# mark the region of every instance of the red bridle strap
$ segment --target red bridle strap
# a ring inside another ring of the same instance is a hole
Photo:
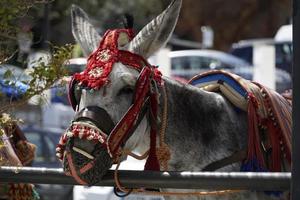
[[[162,85],[161,73],[157,68],[152,66],[140,55],[127,51],[119,49],[119,40],[121,34],[127,34],[130,41],[133,37],[132,29],[119,29],[117,30],[108,30],[104,36],[100,44],[98,49],[89,56],[87,67],[83,72],[74,75],[74,80],[80,85],[96,90],[109,83],[109,75],[111,72],[114,63],[119,62],[127,66],[137,70],[140,74],[136,84],[134,99],[132,104],[126,113],[113,129],[105,142],[108,152],[113,159],[116,159],[119,155],[121,149],[134,130],[133,130],[142,116],[142,111],[148,99],[150,100],[151,126],[151,141],[150,157],[157,161],[155,151],[157,126],[156,128],[157,112],[157,90],[155,85]],[[156,163],[154,168],[160,170]]]
[[[135,125],[135,123],[136,123],[142,108],[150,94],[151,80],[151,76],[154,75],[153,72],[153,68],[148,67],[144,67],[140,74],[139,78],[136,84],[136,87],[134,101],[133,103],[125,114],[112,131],[109,135],[109,136],[107,140],[107,145],[108,151],[111,156],[111,157],[116,158],[120,152],[119,151],[120,148],[128,137],[131,130]]]

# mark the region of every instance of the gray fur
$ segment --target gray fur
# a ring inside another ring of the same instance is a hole
[[[165,84],[168,100],[168,114],[167,127],[165,137],[166,142],[170,149],[171,153],[171,159],[168,164],[169,171],[200,171],[208,164],[231,155],[235,152],[247,148],[247,118],[246,113],[238,110],[220,94],[207,92],[190,85],[185,85],[167,78],[165,78]],[[226,194],[219,196],[205,196],[165,197],[166,200],[172,199],[197,200],[263,200],[279,199],[277,197],[266,195],[262,192],[257,192],[244,191],[231,194]],[[216,171],[234,172],[240,171],[241,162],[221,168]],[[160,105],[160,112],[163,108],[162,102]],[[170,190],[174,192],[174,188]],[[163,102],[162,98],[160,101]]]
[[[168,164],[169,170],[180,171],[200,171],[208,164],[228,156],[237,151],[246,148],[247,138],[247,118],[246,114],[237,110],[220,94],[207,92],[190,85],[185,85],[164,77],[167,94],[167,100],[168,110],[167,127],[165,135],[165,140],[171,151],[171,159]],[[79,110],[88,106],[98,106],[106,110],[115,124],[120,120],[131,104],[133,96],[133,92],[121,92],[125,88],[132,87],[136,82],[138,75],[137,71],[120,63],[115,63],[109,76],[110,84],[106,86],[104,96],[104,88],[93,92],[83,88],[79,108]],[[127,49],[147,57],[159,48],[166,43],[175,26],[178,16],[181,4],[181,0],[174,0],[164,12],[146,26],[134,39],[127,47]],[[112,161],[103,150],[98,145],[92,144],[88,145],[79,139],[75,145],[96,157],[99,164],[95,166],[94,171],[98,171],[98,173],[89,173],[88,178],[93,183],[97,182],[110,166]],[[133,150],[143,153],[149,149],[149,145],[150,125],[146,115],[133,134],[126,143],[124,149]],[[249,192],[243,192],[230,195],[215,196],[209,197],[202,197],[170,198],[173,199],[252,199],[273,199],[261,193]],[[241,162],[224,167],[217,171],[239,171]],[[86,36],[78,36],[80,44],[88,45]],[[83,30],[75,30],[75,33],[80,32],[84,33],[88,30],[80,26],[76,27]],[[159,111],[161,112],[163,108],[163,99],[160,97]],[[87,19],[86,14],[81,14],[83,21]],[[77,12],[81,12],[77,7]],[[81,160],[84,158],[79,158],[76,160]],[[74,154],[75,157],[80,155]]]
[[[132,52],[136,53],[143,56],[143,57],[147,58],[166,44],[170,37],[176,25],[180,10],[182,2],[182,0],[173,0],[167,9],[149,23],[142,29],[128,45],[127,49]]]
[[[171,145],[172,158],[170,162],[170,169],[178,171],[186,170],[193,171],[199,171],[211,162],[228,156],[235,152],[244,148],[247,140],[247,126],[245,113],[240,113],[234,110],[230,103],[221,95],[204,91],[189,85],[182,85],[167,78],[166,83],[168,102],[168,124],[166,132],[166,142]],[[239,167],[230,169],[232,170],[239,171]],[[177,147],[181,147],[179,150]]]
[[[86,56],[87,56],[91,53],[97,48],[99,43],[101,39],[101,37],[97,32],[94,26],[91,24],[89,19],[86,13],[79,7],[75,5],[72,5],[71,11],[72,25],[72,32],[75,39],[77,43],[79,43],[85,55]]]

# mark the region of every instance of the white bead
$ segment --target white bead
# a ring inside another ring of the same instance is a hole
[[[102,137],[100,136],[98,139],[100,143],[104,143],[104,141]]]
[[[69,138],[74,136],[73,132],[69,131],[66,133]]]
[[[87,137],[87,140],[91,140],[95,137],[92,135],[91,135]]]
[[[84,130],[82,129],[81,129],[78,136],[79,136],[79,137],[81,140],[84,134]]]

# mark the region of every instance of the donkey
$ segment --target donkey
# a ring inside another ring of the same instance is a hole
[[[122,149],[143,153],[149,150],[149,155],[146,164],[146,168],[152,170],[159,170],[159,162],[154,148],[160,141],[158,134],[160,128],[165,124],[163,137],[164,143],[168,148],[164,153],[169,155],[164,167],[171,171],[199,171],[208,169],[209,164],[230,156],[237,152],[247,148],[247,113],[239,112],[222,94],[205,91],[191,85],[183,84],[161,75],[157,69],[149,65],[146,59],[160,48],[166,44],[176,25],[182,2],[181,0],[173,0],[167,8],[147,25],[135,36],[131,31],[132,21],[128,20],[125,29],[109,30],[102,38],[90,23],[87,14],[77,6],[72,6],[72,22],[73,34],[76,40],[81,46],[84,52],[89,58],[87,69],[83,72],[76,74],[70,84],[70,102],[77,113],[70,127],[62,137],[57,148],[57,155],[63,162],[65,172],[73,176],[79,183],[91,185],[98,182],[116,160],[117,155],[122,160],[126,159],[126,155],[119,155]],[[261,193],[249,192],[241,192],[217,197],[190,197],[186,199],[266,199],[272,198]],[[240,171],[241,162],[234,162],[224,166],[220,166],[212,170],[221,171]]]

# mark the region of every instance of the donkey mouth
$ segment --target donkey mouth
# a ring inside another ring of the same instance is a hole
[[[93,123],[84,121],[79,121],[77,122],[73,122],[71,126],[61,138],[60,144],[65,142],[64,146],[59,149],[64,151],[62,152],[58,152],[62,155],[63,167],[65,173],[72,176],[81,184],[89,185],[93,185],[101,181],[102,178],[112,166],[113,162],[105,147],[105,140],[107,136],[96,127]]]

